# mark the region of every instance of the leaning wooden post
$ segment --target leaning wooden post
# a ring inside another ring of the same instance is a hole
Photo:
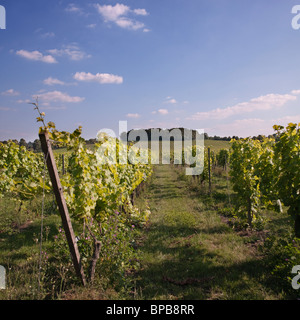
[[[62,156],[62,175],[65,175],[65,158],[63,153]]]
[[[45,156],[46,162],[53,188],[62,221],[66,236],[70,251],[76,273],[85,287],[86,281],[83,268],[80,259],[80,255],[76,241],[72,225],[67,206],[63,193],[63,191],[53,153],[51,146],[48,133],[45,131],[39,134],[42,149]]]

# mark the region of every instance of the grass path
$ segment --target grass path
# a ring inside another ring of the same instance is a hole
[[[206,195],[197,193],[190,189],[187,181],[179,178],[178,172],[171,165],[156,166],[154,176],[145,196],[152,213],[149,226],[142,236],[142,244],[140,248],[142,269],[139,273],[136,285],[136,299],[206,299],[278,299],[266,285],[265,274],[262,265],[262,260],[245,239],[239,235],[223,222],[220,215],[214,210],[214,204],[212,199]]]

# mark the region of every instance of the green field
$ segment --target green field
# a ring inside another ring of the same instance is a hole
[[[230,143],[229,141],[215,140],[205,140],[204,145],[205,143],[205,147],[211,147],[212,150],[216,152],[220,151],[222,149],[229,149],[230,147]]]
[[[211,149],[217,152],[222,149],[229,149],[230,147],[230,143],[229,141],[215,140],[206,140],[205,139],[204,144],[206,147],[211,147]],[[68,152],[66,148],[59,148],[54,150],[54,152],[58,154],[64,154]],[[95,146],[91,144],[92,145],[88,145],[87,144],[88,148],[92,148]]]

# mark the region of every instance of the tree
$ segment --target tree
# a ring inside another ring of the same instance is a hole
[[[88,140],[86,140],[87,145],[88,144],[95,144],[97,141],[97,139],[92,139],[92,138]]]
[[[27,149],[32,151],[33,149],[33,143],[29,141],[27,144]]]
[[[35,152],[41,152],[41,143],[39,139],[35,139],[37,140],[34,140],[33,144],[33,148]]]
[[[19,146],[22,147],[23,146],[27,148],[27,144],[25,139],[21,138],[19,142]]]

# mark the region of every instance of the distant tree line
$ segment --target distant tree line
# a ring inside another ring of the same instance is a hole
[[[169,133],[173,130],[175,129],[179,129],[181,131],[182,135],[181,136],[183,141],[184,139],[184,131],[188,136],[192,136],[192,140],[195,140],[197,136],[200,137],[203,135],[205,140],[214,140],[231,141],[229,140],[234,139],[238,140],[239,138],[238,136],[228,137],[210,136],[206,133],[203,134],[199,134],[198,131],[189,129],[181,128],[164,129],[158,128],[154,128],[150,129],[141,129],[141,131],[145,132],[146,131],[148,139],[148,140],[152,140],[151,134],[151,130],[160,130],[161,134],[165,133]],[[121,134],[121,140],[130,140],[130,136],[138,136],[138,134],[140,130],[135,129],[128,131],[126,135],[126,132],[125,132]],[[170,140],[173,141],[174,137],[170,136]],[[139,136],[137,140],[141,140]],[[161,140],[161,137],[158,139]]]
[[[12,141],[20,146],[23,146],[27,148],[27,150],[29,150],[35,152],[40,152],[42,151],[41,147],[41,143],[39,139],[35,139],[32,143],[31,141],[27,142],[26,141],[23,137],[19,141],[15,139],[11,139],[11,141]],[[97,141],[97,139],[88,139],[87,141],[86,139],[86,144],[95,144]],[[58,149],[61,147],[57,144],[53,143],[52,148],[54,149]],[[8,141],[4,140],[5,141],[0,141],[0,143],[7,144]]]
[[[15,139],[11,140],[20,146],[24,146],[25,147],[29,150],[36,152],[41,152],[41,144],[39,139],[36,139],[32,142],[28,142],[23,138],[22,137],[19,141]],[[204,139],[207,140],[231,141],[231,139],[237,140],[241,139],[237,136],[227,137],[214,136],[210,136],[206,133],[204,133]],[[129,134],[133,131],[135,131],[135,135],[138,134],[138,130],[130,130],[126,135],[125,131],[121,136],[121,139],[124,140],[129,137]],[[91,145],[95,144],[98,140],[94,138],[95,139],[91,139],[85,140],[87,145]],[[191,131],[192,140],[195,140],[196,136],[200,134],[195,130],[193,130],[185,129]],[[254,136],[251,138],[262,141],[263,140],[265,136],[261,135],[257,135],[259,136]],[[151,139],[151,129],[146,129],[148,139]],[[162,132],[165,131],[169,132],[173,130],[174,129],[163,129],[155,128],[161,130]],[[59,149],[59,145],[54,144],[53,147],[55,149]],[[269,135],[268,138],[274,137],[276,138],[275,134],[271,135]],[[183,132],[184,128],[177,128],[175,129],[179,129]],[[8,143],[6,141],[0,141],[4,144]],[[172,136],[170,141],[174,140]],[[181,136],[184,137],[184,135]]]
[[[226,141],[237,140],[242,139],[241,137],[235,136],[229,137],[231,136],[225,137],[221,137],[214,135],[216,136],[208,136],[208,134],[206,133],[204,133],[204,139],[207,140],[219,140]],[[259,141],[263,141],[266,136],[262,135],[257,135],[259,136],[253,136],[252,139],[259,140]],[[276,139],[276,134],[272,134],[274,135],[269,135],[268,138],[275,137]]]
[[[15,139],[11,139],[11,141],[20,146],[23,146],[27,148],[28,150],[36,152],[41,152],[41,144],[39,139],[36,139],[32,142],[26,142],[26,140],[22,138],[19,141]],[[1,143],[6,144],[7,144],[8,141],[4,140],[5,141],[0,141]]]

